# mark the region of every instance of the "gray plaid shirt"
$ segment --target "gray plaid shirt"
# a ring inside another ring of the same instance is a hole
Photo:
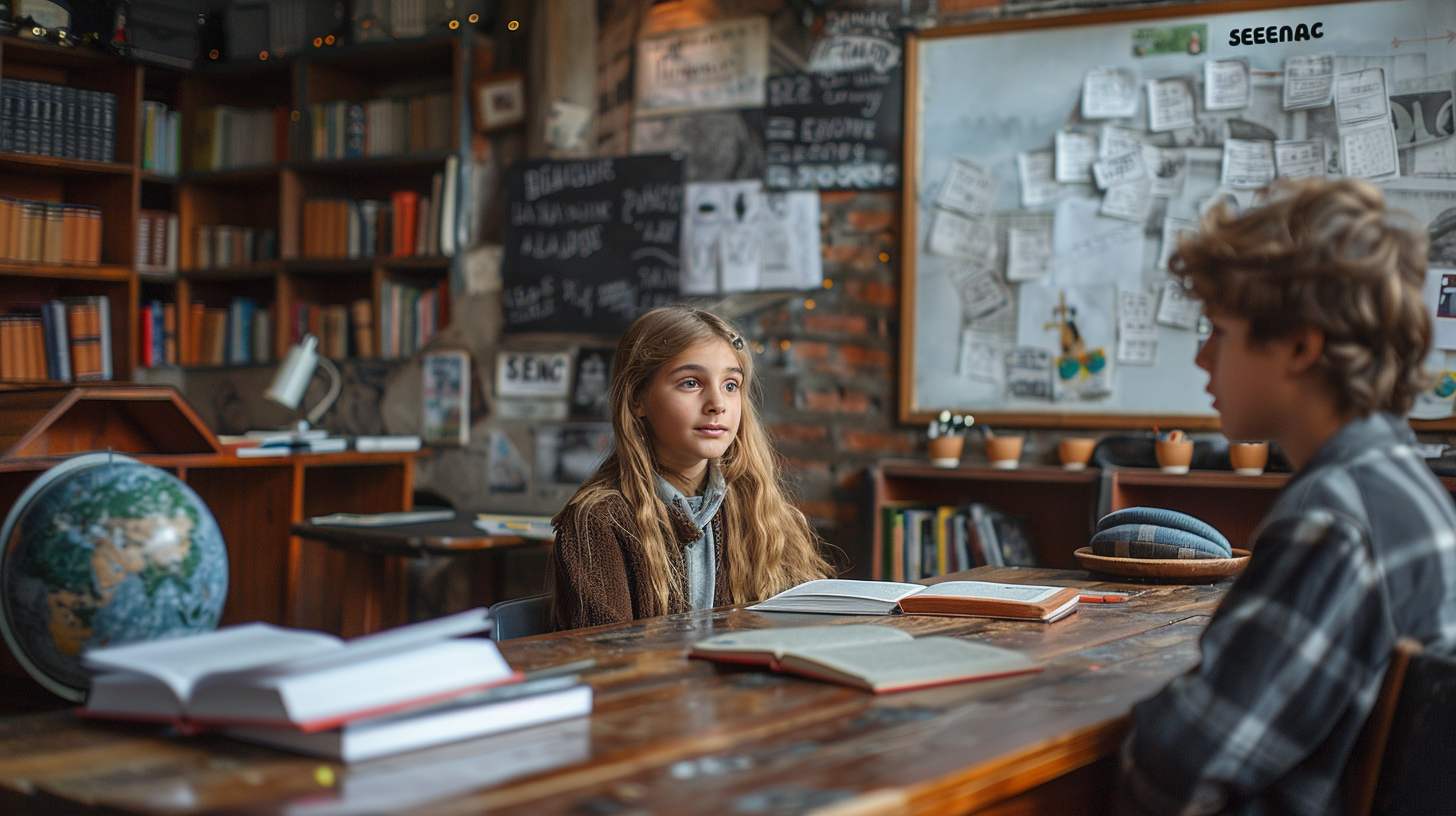
[[[1456,640],[1456,504],[1411,445],[1415,440],[1403,419],[1380,412],[1350,423],[1324,444],[1282,492],[1256,536],[1253,557],[1216,612],[1201,640],[1201,664],[1134,709],[1134,730],[1123,747],[1123,800],[1158,813],[1326,814],[1344,811],[1338,782],[1354,742],[1376,699],[1395,639],[1407,634],[1427,643]]]

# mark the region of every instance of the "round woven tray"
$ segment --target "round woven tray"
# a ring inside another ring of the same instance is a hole
[[[1090,547],[1084,547],[1075,551],[1074,555],[1080,564],[1090,571],[1121,576],[1162,579],[1182,583],[1212,582],[1238,573],[1246,566],[1251,556],[1250,551],[1234,548],[1232,558],[1190,559],[1143,559],[1100,556],[1093,553]]]

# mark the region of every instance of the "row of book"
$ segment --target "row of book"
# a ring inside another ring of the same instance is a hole
[[[180,164],[181,113],[168,108],[164,103],[145,100],[142,104],[142,141],[141,168],[163,175],[178,175]]]
[[[342,100],[310,105],[311,155],[314,160],[325,160],[394,155],[409,152],[449,149],[453,144],[453,98],[449,92],[440,92],[405,98],[379,98],[361,104]]]
[[[242,365],[252,363],[263,364],[271,362],[273,357],[273,305],[262,305],[252,298],[239,297],[232,299],[227,307],[209,307],[199,300],[190,304],[188,326],[182,337],[181,360],[184,365]]]
[[[8,313],[0,316],[0,381],[33,381],[50,380],[59,382],[110,380],[113,374],[109,299],[105,296],[92,296],[30,304],[10,304]]]
[[[136,252],[136,264],[139,271],[159,273],[175,273],[178,269],[180,219],[176,213],[154,210],[139,210],[137,221]]]
[[[441,281],[436,287],[425,287],[385,279],[381,289],[380,328],[381,359],[395,359],[411,356],[428,345],[440,328],[440,306],[447,296],[448,281]]]
[[[0,197],[0,261],[77,265],[96,265],[100,263],[102,236],[102,210],[98,207],[84,205]]]
[[[192,124],[192,151],[189,164],[191,170],[197,172],[218,171],[270,165],[287,161],[290,109],[286,106],[271,108],[247,108],[220,105],[202,108],[196,112]]]
[[[989,504],[977,502],[956,506],[887,506],[882,508],[882,537],[879,555],[872,563],[872,578],[876,580],[911,581],[983,566],[1036,566],[1035,549],[1026,520],[1003,511]]]
[[[225,269],[278,259],[277,231],[271,228],[259,228],[230,225],[202,225],[194,228],[193,256],[191,260],[192,268],[198,270]]]
[[[490,628],[484,608],[344,641],[321,632],[249,623],[192,636],[87,650],[84,663],[96,673],[82,716],[174,723],[182,733],[216,729],[233,738],[341,761],[352,762],[589,714],[592,708],[592,688],[571,675],[529,677],[511,668],[490,638],[466,637]]]
[[[51,83],[7,78],[0,82],[0,150],[63,158],[110,162],[114,160],[116,119],[118,99],[115,94]]]
[[[315,197],[304,200],[302,210],[303,258],[423,257],[455,254],[456,247],[457,163],[453,156],[446,163],[444,170],[433,175],[431,193],[425,196],[410,190],[392,191],[389,201]]]
[[[175,304],[154,300],[140,307],[139,321],[141,362],[142,366],[174,366],[179,364],[177,337],[177,318]]]
[[[367,299],[358,299],[347,305],[303,302],[295,304],[293,321],[290,326],[290,343],[298,343],[307,332],[319,337],[319,352],[328,359],[341,360],[349,357],[366,358],[375,356],[375,345],[373,323],[373,303]]]

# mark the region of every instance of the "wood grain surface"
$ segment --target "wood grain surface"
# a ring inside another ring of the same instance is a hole
[[[726,608],[510,641],[501,646],[512,666],[526,671],[591,658],[597,663],[583,674],[598,695],[591,717],[345,766],[238,744],[215,736],[184,738],[154,727],[84,721],[65,711],[0,719],[0,810],[7,812],[209,812],[326,814],[360,812],[571,814],[686,813],[951,814],[992,808],[996,813],[1106,811],[1114,755],[1131,707],[1196,662],[1196,640],[1226,587],[1130,585],[1089,581],[1086,573],[1044,569],[984,568],[948,577],[1086,586],[1133,593],[1127,604],[1086,605],[1058,624],[924,616],[862,617],[754,613],[741,608]],[[869,622],[892,626],[917,634],[952,634],[1022,651],[1045,665],[1042,673],[878,696],[835,685],[685,659],[690,643],[721,632],[767,627]]]

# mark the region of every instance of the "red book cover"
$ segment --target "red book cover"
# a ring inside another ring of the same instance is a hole
[[[413,255],[416,243],[417,225],[417,213],[420,195],[412,191],[396,191],[391,194],[392,210],[394,222],[392,246],[392,257],[408,257]]]
[[[151,310],[150,306],[142,306],[140,310],[141,355],[140,359],[143,366],[150,366],[154,358],[154,347],[155,342]]]

